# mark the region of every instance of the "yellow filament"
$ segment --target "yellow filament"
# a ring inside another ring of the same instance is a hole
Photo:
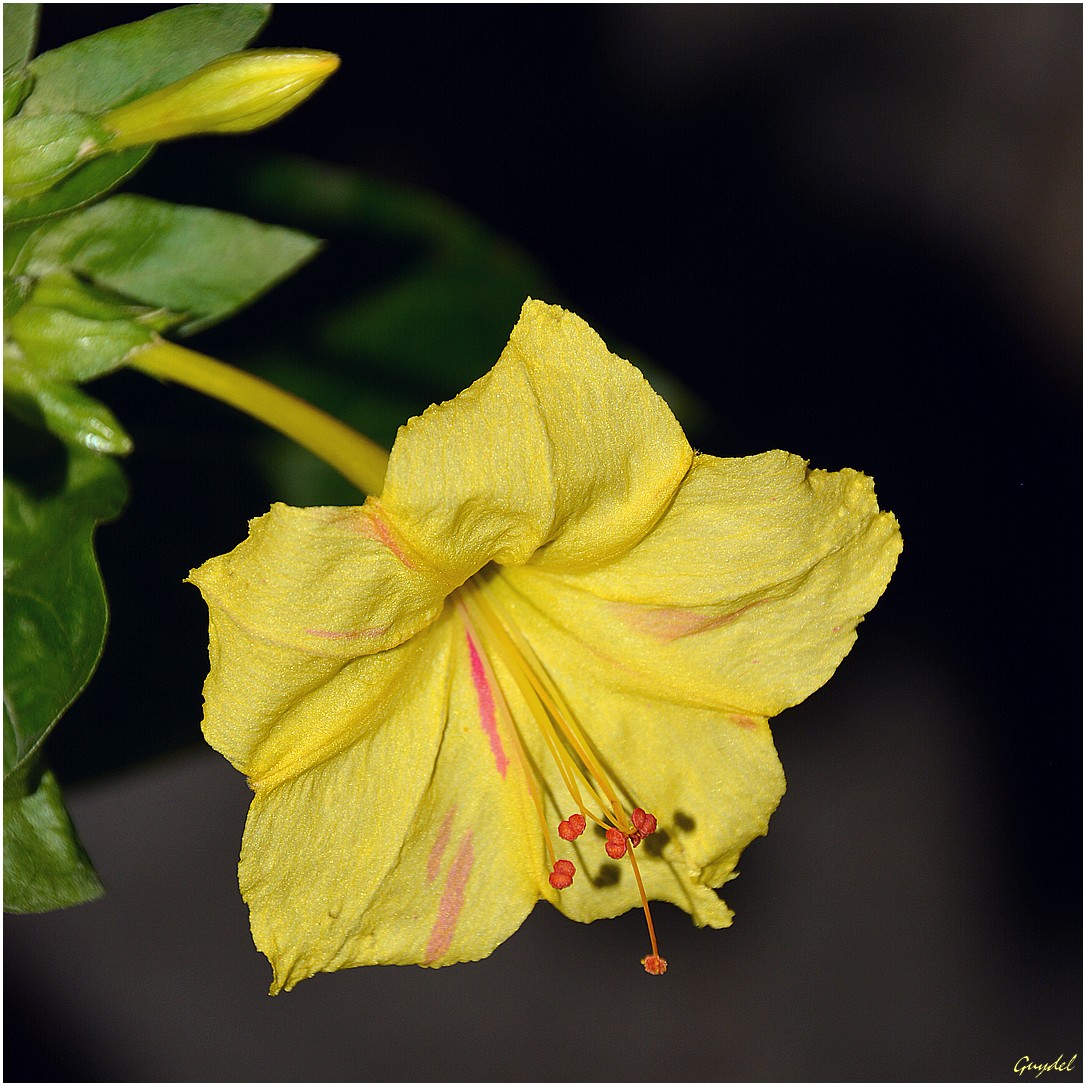
[[[607,800],[601,807],[622,810],[618,798],[606,775],[591,752],[589,743],[557,688],[541,665],[530,646],[513,623],[503,621],[495,615],[490,603],[478,586],[474,586],[480,608],[486,611],[490,620],[510,651],[510,656],[515,659],[530,683],[532,690],[549,716],[559,728],[574,752],[597,781]],[[585,780],[575,763],[570,762],[571,767]],[[620,825],[624,832],[629,832],[629,827]],[[585,781],[589,788],[596,792],[595,787]]]
[[[541,700],[550,713],[575,753],[589,771],[598,781],[609,802],[600,805],[605,811],[609,805],[613,815],[612,824],[622,832],[628,834],[633,829],[628,820],[623,807],[610,783],[607,775],[591,751],[591,745],[559,691],[539,661],[531,647],[513,623],[502,624],[520,656],[524,659],[528,671],[536,680],[535,686]]]
[[[624,832],[629,832],[628,822],[615,793],[606,776],[571,729],[568,707],[564,712],[544,686],[542,670],[530,649],[511,623],[502,622],[495,614],[477,583],[465,584],[467,604],[474,609],[483,624],[505,651],[502,655],[538,724],[565,785],[574,801],[585,815],[598,824],[605,824],[582,803],[578,782],[582,785],[605,814],[609,809],[614,813],[613,824]],[[589,780],[567,752],[565,745],[555,730],[555,724],[596,781]]]
[[[500,686],[497,682],[484,649],[485,643],[479,634],[470,612],[463,599],[458,599],[457,604],[468,631],[479,652],[480,661],[485,671],[487,682],[495,700],[495,704],[501,714],[506,733],[512,736],[515,750],[525,778],[544,836],[545,843],[552,865],[557,861],[545,814],[542,797],[527,755]]]
[[[633,846],[627,848],[627,854],[630,860],[638,888],[645,917],[647,924],[653,956],[659,957],[659,952],[652,917],[638,864],[635,857]]]
[[[502,628],[489,610],[481,607],[475,586],[470,582],[464,586],[463,601],[465,609],[475,620],[477,626],[482,628],[506,650],[503,657],[524,697],[528,707],[539,727],[566,787],[577,803],[581,803],[578,787],[572,772],[577,770],[570,762],[555,734],[550,721],[535,695],[535,685],[523,662],[512,649],[512,645]]]

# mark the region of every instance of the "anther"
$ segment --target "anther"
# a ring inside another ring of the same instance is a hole
[[[642,964],[646,972],[652,975],[661,975],[665,973],[667,969],[667,961],[655,953],[642,959]]]
[[[640,838],[647,837],[656,831],[657,827],[657,820],[655,816],[638,807],[631,812],[630,818]]]
[[[607,829],[606,833],[605,848],[607,855],[613,859],[620,859],[626,854],[627,846],[627,838],[621,831],[616,828],[612,827]]]
[[[559,859],[553,865],[554,870],[549,876],[550,885],[557,890],[568,888],[572,883],[576,870],[575,865],[567,859]]]
[[[584,831],[586,827],[586,820],[584,816],[578,812],[573,814],[567,819],[562,820],[558,826],[558,833],[561,838],[567,841],[572,841],[578,838]]]

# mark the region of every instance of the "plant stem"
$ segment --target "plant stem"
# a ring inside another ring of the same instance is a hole
[[[179,383],[229,404],[278,430],[317,456],[366,493],[378,495],[382,488],[389,455],[381,446],[312,405],[268,382],[212,358],[157,337],[153,342],[134,351],[127,360],[132,366],[148,374]]]

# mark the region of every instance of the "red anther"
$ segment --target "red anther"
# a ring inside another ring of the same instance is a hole
[[[608,856],[614,859],[620,859],[625,855],[627,848],[627,838],[619,829],[611,827],[607,829],[606,833],[605,850]]]
[[[642,958],[642,964],[646,972],[652,975],[661,975],[665,973],[667,969],[667,961],[658,955],[654,954]]]
[[[567,841],[572,841],[578,838],[584,831],[586,827],[586,820],[584,816],[578,812],[573,814],[567,819],[560,822],[558,826],[558,833],[561,838]]]
[[[655,816],[638,807],[633,810],[630,817],[632,822],[641,838],[647,837],[656,831],[657,827],[657,820]]]
[[[576,870],[575,866],[570,860],[560,859],[553,864],[554,870],[549,876],[550,885],[557,890],[568,888],[572,883]]]

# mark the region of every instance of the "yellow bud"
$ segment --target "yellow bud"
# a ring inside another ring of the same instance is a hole
[[[246,132],[273,122],[306,100],[340,65],[336,54],[315,50],[264,49],[243,51],[220,58],[187,77],[100,116],[100,123],[117,134],[109,149],[114,150],[204,133]]]

